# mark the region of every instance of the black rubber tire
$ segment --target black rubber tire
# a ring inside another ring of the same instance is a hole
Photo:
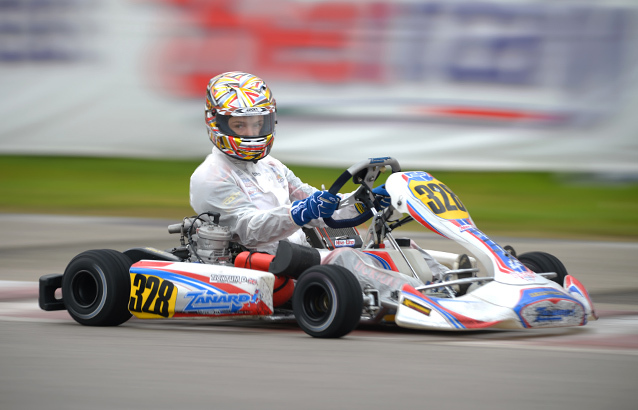
[[[130,318],[131,314],[128,310],[128,303],[130,291],[130,282],[129,269],[132,263],[130,259],[122,253],[114,250],[103,249],[84,251],[72,259],[65,270],[62,280],[62,296],[65,307],[74,320],[81,324],[91,326],[116,326],[125,322]]]
[[[335,265],[320,265],[308,268],[298,279],[293,296],[293,312],[300,327],[309,335],[319,338],[339,338],[349,333],[356,328],[360,320],[363,308],[363,298],[361,286],[355,276],[346,268]]]
[[[524,253],[517,257],[520,262],[535,273],[554,272],[558,275],[550,279],[561,286],[563,286],[565,278],[568,274],[566,269],[562,262],[556,257],[548,253],[537,251],[535,252],[530,252]]]
[[[511,256],[517,257],[517,254],[515,250],[512,246],[508,245],[506,245],[505,247],[504,245],[504,250],[508,252]]]

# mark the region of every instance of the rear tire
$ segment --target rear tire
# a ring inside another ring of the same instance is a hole
[[[351,332],[359,323],[363,308],[363,297],[361,287],[355,276],[346,268],[335,265],[321,265],[308,268],[298,279],[293,296],[293,312],[300,327],[309,335],[320,338],[339,338]]]
[[[117,251],[104,249],[86,251],[74,257],[68,265],[62,279],[62,296],[65,307],[74,320],[83,325],[96,326],[116,326],[125,322],[130,318],[131,314],[128,310],[128,302],[130,291],[130,282],[129,269],[132,264],[131,260],[125,255]]]
[[[561,286],[563,286],[565,278],[568,274],[566,269],[562,262],[556,257],[548,253],[536,251],[538,252],[530,252],[522,254],[516,258],[524,265],[535,273],[554,272],[558,275],[550,279]]]

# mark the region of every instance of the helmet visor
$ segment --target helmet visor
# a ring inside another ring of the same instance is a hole
[[[216,118],[217,125],[220,131],[225,135],[245,138],[258,138],[273,134],[275,125],[275,113],[265,112],[255,114],[231,115],[224,115],[217,113]]]

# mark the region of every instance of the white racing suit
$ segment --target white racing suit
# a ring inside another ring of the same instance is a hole
[[[229,227],[232,234],[231,240],[239,243],[252,250],[275,254],[279,241],[284,239],[297,244],[308,245],[305,235],[299,226],[295,224],[290,214],[292,202],[306,198],[318,190],[303,182],[291,171],[277,159],[268,156],[255,163],[235,159],[226,155],[215,147],[211,153],[190,177],[190,204],[197,214],[204,212],[218,212],[220,216],[220,225]],[[335,212],[333,219],[350,219],[360,215],[354,206],[348,206]],[[310,222],[308,226],[325,226],[324,222],[320,219]]]

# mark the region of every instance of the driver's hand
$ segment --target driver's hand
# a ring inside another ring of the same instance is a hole
[[[384,184],[372,189],[372,191],[375,196],[376,201],[380,204],[381,208],[384,209],[390,206],[391,204],[391,199],[389,194],[385,188],[385,184]]]
[[[291,212],[291,216],[294,222],[299,226],[303,226],[310,222],[312,219],[325,218],[332,216],[339,204],[340,198],[327,191],[317,191],[304,200],[295,201],[292,205]]]

